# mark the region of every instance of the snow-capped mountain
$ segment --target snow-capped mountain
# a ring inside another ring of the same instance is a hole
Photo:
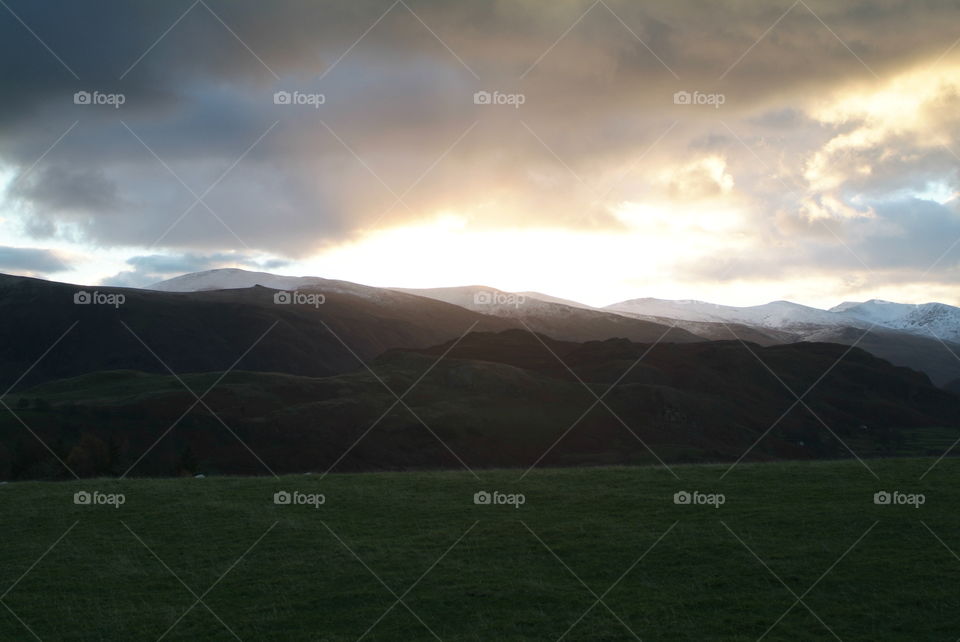
[[[873,323],[889,328],[938,338],[951,341],[960,341],[960,308],[940,303],[928,303],[916,305],[897,303],[875,299],[865,302],[846,302],[831,309],[831,312]]]
[[[217,290],[243,289],[258,286],[279,290],[319,289],[325,292],[335,292],[349,294],[375,300],[380,300],[392,294],[390,290],[366,286],[345,281],[333,280],[310,276],[299,277],[282,275],[231,268],[224,268],[186,274],[150,285],[143,289],[171,292],[193,292]]]
[[[878,301],[846,302],[827,311],[786,301],[777,301],[757,306],[737,307],[690,300],[635,299],[600,308],[535,292],[512,293],[482,286],[422,289],[380,288],[317,277],[296,277],[234,269],[219,269],[180,276],[146,288],[170,292],[244,289],[256,286],[285,290],[308,289],[352,295],[374,303],[385,318],[396,319],[398,309],[411,318],[430,318],[441,313],[422,299],[431,299],[451,305],[441,316],[452,314],[458,309],[480,314],[493,327],[527,328],[555,339],[579,342],[623,337],[640,342],[661,341],[675,343],[738,339],[763,345],[771,345],[803,341],[854,344],[892,363],[926,372],[939,386],[960,378],[960,312],[960,308],[938,303],[915,305]],[[864,336],[864,330],[873,326],[873,330]]]
[[[830,309],[829,312],[849,314],[876,322],[889,322],[901,317],[916,306],[909,304],[903,304],[877,299],[873,299],[865,302],[846,301]]]
[[[146,289],[173,292],[191,292],[213,290],[250,288],[257,285],[280,290],[290,290],[325,284],[327,280],[317,277],[294,277],[230,268],[224,268],[186,274],[150,285]]]
[[[831,312],[786,301],[777,301],[758,306],[742,307],[728,306],[692,300],[681,300],[675,301],[647,298],[629,300],[602,308],[614,312],[633,315],[652,316],[704,322],[729,323],[739,323],[767,328],[790,330],[800,330],[813,326],[852,325],[850,319]],[[854,325],[870,325],[860,320],[855,320]]]
[[[441,301],[486,314],[515,317],[522,316],[520,308],[524,306],[527,310],[528,298],[521,294],[506,292],[492,288],[481,286],[461,286],[457,287],[429,288],[420,289],[410,288],[393,288],[398,291]],[[541,301],[529,301],[539,307],[543,307]]]
[[[874,326],[902,331],[926,337],[936,336],[945,341],[960,342],[960,308],[940,303],[929,303],[918,305],[872,300],[865,302],[846,302],[826,311],[785,301],[777,301],[762,305],[745,307],[726,306],[698,301],[684,300],[675,301],[647,298],[630,300],[608,306],[602,309],[632,316],[669,318],[705,322],[736,323],[801,333],[820,332],[825,328],[838,327],[868,328]]]
[[[518,293],[529,299],[539,300],[544,302],[564,305],[575,308],[597,310],[595,307],[575,301],[532,291],[527,291]]]
[[[235,269],[217,269],[180,276],[154,284],[146,289],[179,292],[249,288],[257,285],[282,290],[317,288],[329,292],[342,292],[377,300],[406,293],[442,301],[488,315],[510,318],[562,319],[566,324],[594,322],[602,315],[617,315],[661,323],[670,319],[691,322],[736,324],[792,333],[796,340],[822,335],[828,328],[866,328],[875,326],[945,341],[960,342],[960,308],[940,303],[904,304],[873,299],[865,302],[845,302],[829,310],[823,310],[786,301],[777,301],[757,306],[737,307],[692,300],[634,299],[599,308],[535,292],[511,293],[484,286],[473,286],[421,289],[398,288],[386,289],[312,276],[297,277]]]
[[[421,289],[395,288],[396,291],[454,304],[475,312],[502,318],[519,320],[528,328],[557,339],[577,341],[598,340],[613,337],[623,337],[638,341],[652,341],[664,335],[669,342],[691,342],[704,340],[697,335],[679,328],[674,328],[665,335],[671,324],[660,320],[639,319],[537,293],[514,293],[483,286],[456,287]]]
[[[556,339],[572,341],[604,340],[614,336],[638,341],[654,341],[662,336],[664,341],[683,343],[703,341],[702,337],[679,328],[670,329],[670,324],[633,318],[581,305],[577,307],[541,300],[521,294],[504,292],[493,288],[477,286],[427,289],[380,288],[316,277],[292,277],[234,269],[220,269],[185,275],[153,285],[149,289],[176,292],[241,289],[259,286],[281,290],[310,289],[326,293],[339,293],[357,296],[387,307],[414,305],[418,299],[431,299],[474,312],[508,323],[509,327],[528,328]]]

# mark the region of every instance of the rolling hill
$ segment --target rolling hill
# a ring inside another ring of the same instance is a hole
[[[455,338],[470,329],[501,330],[516,325],[437,301],[390,291],[374,291],[375,296],[339,291],[310,291],[326,297],[321,305],[274,303],[275,290],[263,287],[182,293],[123,288],[89,288],[28,278],[0,275],[0,333],[8,339],[0,346],[0,385],[9,386],[26,372],[20,386],[102,370],[128,369],[149,372],[167,372],[151,350],[178,373],[223,371],[241,357],[237,367],[249,370],[320,376],[357,370],[362,364],[341,345],[341,338],[361,359],[368,360],[392,347],[424,347]],[[125,297],[123,305],[74,304],[74,294],[81,290]],[[42,359],[37,359],[62,336],[62,340]]]
[[[924,375],[891,365],[857,348],[841,359],[846,348],[835,344],[803,343],[747,349],[737,341],[647,345],[622,339],[582,343],[557,341],[522,330],[471,333],[453,348],[447,343],[420,350],[389,350],[371,363],[372,370],[322,377],[235,371],[220,381],[217,373],[183,375],[183,382],[197,393],[211,389],[202,407],[174,376],[127,371],[100,372],[42,384],[10,395],[8,404],[77,474],[163,476],[200,472],[240,474],[452,468],[528,467],[538,462],[555,466],[733,461],[746,453],[749,460],[841,458],[857,456],[941,455],[960,434],[960,397],[933,387]],[[0,476],[17,479],[65,476],[67,472],[9,413],[0,416]],[[751,353],[752,349],[798,396],[829,372],[805,398],[810,410],[796,404],[793,396]]]

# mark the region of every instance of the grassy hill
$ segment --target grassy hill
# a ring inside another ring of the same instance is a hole
[[[371,370],[324,377],[241,371],[182,375],[182,382],[198,395],[210,389],[202,406],[175,376],[111,370],[50,382],[15,392],[5,400],[18,414],[0,413],[0,479],[52,479],[70,474],[22,424],[21,420],[81,477],[120,475],[173,476],[198,472],[251,475],[335,470],[339,472],[460,468],[458,457],[474,468],[529,467],[542,456],[541,466],[657,464],[645,443],[663,460],[672,463],[732,462],[748,451],[748,460],[834,459],[857,456],[937,456],[960,436],[960,397],[934,387],[925,375],[894,366],[863,351],[832,344],[805,343],[747,348],[735,341],[651,346],[623,340],[581,343],[556,341],[521,330],[498,333],[470,333],[439,363],[444,346],[417,351],[390,350],[371,362]],[[801,407],[791,392],[809,391]],[[401,406],[395,398],[413,386]]]
[[[305,640],[402,640],[465,640],[569,639],[720,640],[756,640],[776,622],[766,640],[953,640],[960,636],[960,561],[948,548],[960,552],[960,461],[947,458],[922,478],[934,459],[870,460],[878,479],[855,461],[739,465],[720,480],[728,465],[677,465],[678,480],[661,468],[537,469],[520,482],[518,470],[479,471],[480,481],[465,472],[345,474],[259,478],[152,479],[14,483],[0,486],[0,588],[5,609],[0,609],[0,640],[33,640],[26,626],[43,640],[148,640],[221,640],[240,639]],[[75,506],[72,495],[79,490],[125,494],[123,506]],[[925,494],[923,506],[874,505],[873,494],[880,490]],[[725,494],[723,506],[675,505],[672,496],[680,490]],[[478,490],[525,494],[523,506],[473,504]],[[275,491],[325,494],[323,506],[273,504]]]

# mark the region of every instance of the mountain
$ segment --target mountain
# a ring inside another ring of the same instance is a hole
[[[939,386],[960,377],[960,335],[953,327],[960,327],[960,309],[942,304],[926,304],[919,306],[874,301],[863,303],[848,302],[827,311],[783,301],[749,307],[725,306],[697,301],[672,301],[648,298],[629,300],[603,308],[632,317],[668,323],[671,318],[680,320],[677,325],[700,336],[713,340],[732,338],[731,334],[742,340],[765,345],[803,341],[856,345],[896,365],[905,366],[924,372]],[[931,335],[931,330],[937,333],[938,338]]]
[[[738,339],[763,345],[772,345],[792,342],[801,340],[798,334],[772,328],[764,328],[732,322],[719,322],[697,321],[638,314],[627,312],[615,312],[621,315],[662,324],[673,325],[677,328],[681,328],[707,340],[734,340]]]
[[[960,396],[960,378],[953,380],[948,383],[944,386],[944,389],[949,391],[959,396]]]
[[[401,294],[439,301],[506,322],[501,327],[525,327],[559,340],[586,341],[620,337],[642,342],[653,342],[671,326],[675,326],[662,339],[671,343],[738,339],[767,346],[801,341],[824,341],[850,345],[859,340],[859,346],[892,363],[926,372],[939,386],[960,377],[960,361],[951,351],[960,355],[956,326],[960,326],[960,309],[942,304],[907,305],[876,301],[844,303],[828,311],[783,301],[748,307],[727,306],[691,300],[674,301],[649,298],[635,299],[599,308],[534,292],[512,293],[482,286],[472,286],[425,289],[378,288],[317,277],[292,277],[234,269],[221,269],[185,275],[150,286],[158,291],[197,292],[224,289],[238,290],[258,286],[288,290],[310,288],[350,295],[390,307]],[[945,343],[930,334],[932,329]]]
[[[538,300],[550,303],[560,304],[576,308],[596,310],[596,308],[592,306],[575,301],[553,296],[538,292],[528,291],[517,293],[527,298]]]
[[[510,320],[506,327],[525,327],[560,339],[579,341],[623,337],[639,341],[654,341],[660,339],[671,342],[692,342],[704,339],[681,328],[670,328],[671,324],[627,318],[578,304],[571,305],[479,286],[428,289],[378,288],[342,281],[324,279],[319,277],[292,277],[235,269],[218,269],[184,275],[152,285],[149,289],[172,292],[191,292],[247,288],[258,286],[282,290],[318,289],[324,292],[336,292],[390,304],[399,296],[415,296],[451,304],[484,315]]]
[[[739,336],[760,342],[789,340],[832,327],[868,328],[873,325],[925,337],[960,343],[960,308],[940,303],[902,304],[875,299],[864,302],[845,302],[827,311],[786,301],[776,301],[758,306],[736,307],[693,300],[633,299],[599,308],[537,292],[510,293],[484,286],[471,286],[421,289],[399,288],[386,289],[311,276],[295,277],[236,269],[216,269],[181,276],[151,285],[148,289],[169,292],[191,292],[231,289],[243,289],[259,286],[280,290],[314,288],[375,299],[384,297],[390,292],[401,292],[453,304],[483,314],[516,319],[535,319],[544,325],[552,317],[555,330],[572,340],[602,338],[595,333],[622,322],[608,319],[596,330],[577,332],[568,327],[574,323],[594,323],[611,313],[662,324],[666,321],[682,321],[676,325],[704,338],[729,338],[722,324],[739,324],[733,330]],[[567,318],[566,327],[559,327],[559,319]],[[627,337],[642,340],[649,337],[645,336]],[[720,325],[691,325],[685,322]],[[582,311],[587,314],[574,313],[571,309]]]
[[[653,342],[659,340],[675,343],[700,342],[704,338],[677,326],[669,320],[655,321],[628,317],[575,303],[571,305],[561,300],[541,295],[507,292],[483,286],[465,286],[427,289],[395,289],[397,291],[424,297],[460,306],[469,310],[522,323],[521,327],[561,340],[576,341],[602,340],[613,337],[620,337],[642,342]]]
[[[603,308],[614,312],[682,319],[692,321],[722,323],[738,323],[765,328],[793,331],[802,330],[814,327],[840,325],[870,326],[859,319],[852,323],[846,318],[831,312],[786,301],[777,301],[758,306],[740,307],[721,305],[692,300],[681,300],[675,301],[647,298],[639,298],[610,305]]]
[[[223,268],[187,274],[153,284],[144,289],[167,292],[198,292],[220,290],[249,289],[257,286],[276,290],[289,291],[310,289],[330,293],[341,293],[389,303],[398,298],[391,296],[391,290],[367,286],[345,281],[327,279],[312,276],[295,277],[230,268]]]
[[[762,305],[746,307],[726,306],[698,301],[684,300],[675,301],[649,298],[639,298],[609,305],[602,309],[638,316],[680,319],[699,322],[738,323],[754,326],[801,333],[813,328],[820,329],[827,327],[852,327],[867,328],[873,325],[929,338],[938,337],[945,341],[960,342],[960,308],[940,303],[928,303],[919,305],[895,303],[875,299],[867,302],[845,302],[826,311],[785,301],[776,301]]]
[[[276,472],[395,470],[460,467],[460,459],[472,468],[628,464],[657,464],[644,442],[665,462],[734,461],[749,450],[746,460],[849,458],[848,446],[861,457],[900,455],[941,455],[960,433],[960,397],[933,387],[924,375],[894,366],[857,348],[837,362],[847,348],[836,344],[804,343],[752,348],[794,391],[806,391],[834,362],[837,366],[804,397],[813,414],[800,405],[781,418],[796,399],[737,341],[653,345],[618,339],[582,343],[558,341],[521,330],[470,333],[454,346],[450,341],[418,350],[390,349],[369,364],[376,376],[364,370],[322,378],[264,372],[233,371],[218,383],[216,373],[183,375],[193,390],[206,390],[216,383],[206,401],[217,416],[202,407],[194,409],[157,443],[194,400],[173,376],[126,371],[100,372],[47,383],[13,393],[8,401],[30,427],[82,476],[118,474],[135,464],[132,475],[162,476],[200,472],[226,474],[268,474],[264,463]],[[0,413],[0,477],[17,479],[65,476],[62,466],[8,413]],[[400,395],[413,385],[401,406],[381,382]],[[604,394],[605,406],[595,405],[595,394]]]
[[[875,299],[865,302],[846,302],[831,309],[832,312],[889,328],[926,336],[938,337],[946,341],[960,341],[960,308],[940,303],[928,303],[916,305],[897,303]]]
[[[324,284],[326,280],[316,277],[294,277],[230,268],[223,268],[186,274],[153,284],[144,289],[172,292],[190,292],[227,289],[244,289],[259,285],[279,290],[289,290]]]
[[[279,472],[459,467],[457,455],[474,467],[548,465],[657,463],[640,439],[666,461],[733,461],[776,424],[750,452],[749,459],[847,457],[846,442],[861,456],[940,454],[960,435],[960,396],[934,387],[927,376],[875,356],[923,365],[939,384],[958,380],[958,360],[936,340],[880,326],[862,338],[864,327],[814,323],[823,315],[852,316],[779,302],[736,313],[744,321],[682,320],[688,329],[670,327],[676,320],[584,307],[481,287],[401,291],[317,278],[218,270],[174,279],[154,286],[167,289],[87,288],[42,280],[0,275],[0,386],[15,386],[8,399],[20,417],[56,454],[55,458],[9,413],[0,413],[0,478],[48,478],[63,475],[57,456],[84,475],[119,474],[174,424],[175,428],[135,469],[137,475],[168,475],[194,471],[257,474],[265,471],[248,446]],[[805,399],[819,419],[800,408],[777,420],[796,400],[750,353],[754,350],[798,395],[827,373]],[[197,393],[210,389],[207,403],[181,417],[195,399],[164,366],[164,362]],[[714,319],[723,306],[679,304]],[[750,351],[738,340],[708,341],[688,328],[718,338],[751,341]],[[399,395],[417,382],[401,406],[383,382]],[[593,402],[615,382],[605,401],[609,409]]]
[[[260,286],[232,289],[191,292],[169,292],[128,288],[84,287],[24,277],[0,275],[0,351],[0,384],[4,389],[27,373],[20,386],[96,371],[126,369],[147,372],[167,372],[164,366],[139,342],[138,337],[177,373],[223,371],[242,356],[237,368],[311,376],[323,376],[356,370],[362,367],[350,349],[360,358],[369,361],[391,347],[419,348],[456,338],[476,324],[476,329],[495,331],[518,326],[514,323],[434,300],[388,290],[356,286],[351,293],[342,288],[300,290],[305,294],[323,295],[323,304],[275,303],[276,290]],[[124,297],[122,305],[76,304],[74,298],[77,291]],[[63,334],[63,338],[46,356],[40,357]]]
[[[573,341],[625,337],[640,341],[695,342],[704,339],[670,326],[607,313],[530,300],[519,314],[509,314],[515,307],[505,304],[462,306],[410,293],[312,277],[287,277],[236,270],[216,270],[182,276],[146,289],[77,286],[23,277],[0,275],[0,333],[9,339],[0,345],[0,385],[10,385],[27,372],[20,386],[91,372],[121,369],[165,373],[165,367],[139,342],[138,337],[177,373],[224,371],[272,327],[270,331],[236,366],[244,369],[321,377],[362,368],[358,358],[368,361],[391,348],[415,349],[454,339],[476,324],[474,330],[530,329]],[[79,291],[124,297],[123,305],[74,304],[74,294]],[[277,285],[315,298],[316,304],[276,303]],[[38,363],[36,358],[76,321],[76,326]]]
[[[960,344],[942,343],[938,340],[920,335],[877,327],[868,331],[861,328],[842,327],[825,327],[818,331],[808,333],[802,337],[802,341],[827,342],[857,346],[895,365],[907,367],[927,374],[936,385],[943,386],[952,380],[960,377],[960,361],[955,354],[960,354]]]

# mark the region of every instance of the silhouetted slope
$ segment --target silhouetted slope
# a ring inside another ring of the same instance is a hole
[[[203,407],[192,410],[132,471],[137,475],[167,475],[188,472],[259,474],[268,472],[246,446],[277,472],[341,470],[345,471],[460,467],[455,453],[471,467],[656,463],[644,443],[666,462],[733,461],[749,450],[748,460],[851,457],[848,446],[861,457],[884,455],[941,455],[960,433],[960,397],[934,387],[925,375],[892,365],[861,350],[833,344],[802,343],[765,347],[735,341],[650,345],[621,340],[581,343],[555,341],[523,330],[469,334],[441,360],[450,343],[419,350],[389,350],[370,364],[377,376],[362,371],[321,378],[235,371],[214,387],[206,400],[229,430]],[[193,404],[193,397],[172,377],[129,372],[104,372],[42,385],[8,398],[23,419],[80,474],[114,474],[124,471]],[[0,415],[0,475],[20,478],[63,475],[61,467],[10,414]],[[218,377],[216,373],[184,376],[192,390],[205,391]],[[800,396],[822,377],[800,406],[779,379]],[[413,412],[400,404],[381,382],[400,395]],[[749,350],[753,350],[777,375],[772,375]]]
[[[241,369],[321,376],[358,369],[361,365],[324,326],[324,322],[361,358],[368,361],[388,348],[429,346],[462,335],[476,322],[476,329],[498,330],[512,326],[507,322],[437,301],[386,290],[380,298],[330,292],[321,306],[274,304],[274,289],[257,288],[187,293],[171,293],[124,288],[92,288],[0,274],[0,333],[5,339],[0,346],[0,385],[8,386],[34,365],[20,386],[100,370],[128,369],[149,372],[167,372],[157,359],[124,327],[124,323],[177,373],[225,371],[266,333],[263,339],[236,365]],[[122,306],[74,304],[74,293],[81,289],[126,296]],[[35,362],[75,322],[75,327],[42,360]]]

